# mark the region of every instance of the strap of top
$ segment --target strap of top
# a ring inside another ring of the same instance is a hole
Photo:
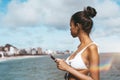
[[[92,42],[90,43],[79,52],[78,51],[78,55],[82,53],[87,49],[85,48],[87,48],[91,45],[96,43]]]

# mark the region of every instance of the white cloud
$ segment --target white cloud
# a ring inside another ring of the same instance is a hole
[[[101,19],[108,18],[106,19],[116,17],[120,16],[119,11],[120,11],[120,7],[115,1],[109,0],[103,0],[103,2],[97,2],[96,4],[96,8],[98,12],[97,17],[99,18],[103,18]],[[99,1],[100,0],[98,0],[98,1]]]
[[[119,15],[120,11],[120,7],[119,3],[118,5],[116,1],[112,0],[104,0],[100,2],[101,1],[97,0],[95,5],[98,13],[95,19],[95,26],[96,28],[95,35],[101,37],[99,36],[104,36],[116,34],[116,33],[119,34],[120,32],[120,26],[119,28],[120,25],[120,21],[119,23],[120,19],[120,13]]]
[[[1,21],[1,22],[3,26],[34,26],[43,24],[45,25],[52,26],[58,28],[66,28],[66,26],[69,26],[69,20],[72,14],[77,11],[82,10],[84,6],[90,5],[95,7],[96,8],[98,13],[95,19],[96,19],[96,23],[99,26],[103,25],[104,26],[111,28],[115,28],[119,26],[120,25],[119,21],[120,17],[119,10],[120,12],[120,6],[113,0],[102,0],[101,2],[98,0],[85,0],[65,0],[46,0],[29,0],[26,2],[21,3],[21,2],[14,0],[12,0],[8,5],[8,9],[7,13],[3,16],[2,14]]]
[[[120,45],[119,38],[120,37],[112,36],[113,37],[108,36],[104,38],[101,38],[98,40],[95,41],[98,43],[99,51],[102,52],[120,52],[120,48],[119,50],[120,46],[119,43]]]
[[[13,0],[8,5],[8,9],[7,13],[4,17],[2,21],[4,25],[9,26],[33,26],[41,24],[43,24],[55,27],[62,28],[63,26],[63,28],[68,25],[69,21],[70,18],[73,13],[82,9],[83,9],[83,7],[88,5],[92,5],[92,2],[94,1],[85,0],[87,1],[81,0],[75,0],[77,1],[73,0],[48,0],[50,1],[46,0],[28,0],[28,1],[23,3]]]
[[[33,26],[37,24],[39,20],[39,16],[35,9],[29,4],[23,3],[19,3],[14,0],[12,0],[12,1],[8,6],[8,11],[4,18],[3,19],[3,24],[7,25],[8,26]]]

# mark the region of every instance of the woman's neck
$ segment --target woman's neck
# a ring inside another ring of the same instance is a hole
[[[86,32],[81,32],[83,33],[80,33],[78,37],[80,41],[81,45],[85,45],[91,43],[92,41],[88,34],[84,33]]]

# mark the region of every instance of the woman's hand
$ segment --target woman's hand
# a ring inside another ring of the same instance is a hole
[[[57,58],[56,60],[55,58],[56,65],[57,63],[57,68],[61,70],[66,71],[78,78],[78,79],[83,80],[93,80],[90,76],[86,76],[86,75],[79,72],[70,66],[62,59]],[[96,80],[97,80],[97,79],[96,78]]]
[[[62,59],[57,58],[55,61],[57,65],[57,68],[64,71],[68,71],[67,70],[70,66]]]

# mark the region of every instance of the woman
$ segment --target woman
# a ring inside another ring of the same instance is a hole
[[[91,39],[89,35],[91,31],[93,24],[93,22],[91,18],[92,18],[97,15],[95,14],[97,13],[95,9],[89,6],[82,11],[80,11],[76,13],[71,17],[70,24],[71,35],[75,38],[76,37],[78,37],[80,41],[80,44],[75,52],[66,59],[66,61],[65,61],[61,59],[56,59],[56,61],[58,69],[62,70],[67,72],[66,77],[65,75],[66,80],[100,80],[99,75],[99,56],[97,48],[97,46]]]

